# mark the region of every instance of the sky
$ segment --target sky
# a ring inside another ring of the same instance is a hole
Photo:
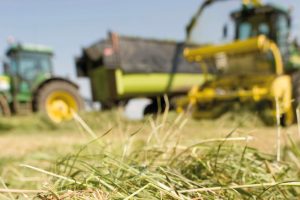
[[[202,1],[200,0],[132,0],[21,0],[0,0],[0,11],[1,15],[0,20],[0,55],[4,55],[5,50],[8,46],[7,42],[7,38],[12,36],[19,42],[43,44],[51,47],[55,50],[54,65],[54,71],[56,75],[67,77],[79,83],[83,96],[89,98],[90,94],[89,85],[86,79],[76,78],[75,70],[74,57],[81,54],[81,49],[106,36],[108,31],[112,31],[127,35],[151,38],[163,39],[184,40],[185,36],[185,27],[191,17],[195,12]],[[293,23],[293,29],[294,35],[300,36],[300,1],[298,0],[267,0],[264,2],[271,2],[289,7],[293,6],[293,15],[294,19],[299,19]],[[217,10],[220,15],[226,11],[236,8],[240,1],[236,0],[232,0],[230,3],[226,3]],[[213,17],[207,22],[212,26],[219,22],[220,24],[221,17]]]

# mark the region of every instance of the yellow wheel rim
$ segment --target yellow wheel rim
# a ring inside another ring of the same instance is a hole
[[[78,109],[78,104],[76,100],[73,96],[66,92],[62,91],[56,91],[54,92],[53,92],[47,97],[46,102],[46,111],[51,120],[58,123],[64,121],[71,120],[73,117],[73,112],[78,112],[79,108]]]

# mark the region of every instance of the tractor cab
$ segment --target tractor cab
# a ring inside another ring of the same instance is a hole
[[[272,5],[268,5],[255,6],[248,6],[244,5],[242,9],[238,11],[232,12],[231,16],[235,23],[235,40],[244,40],[262,35],[264,35],[276,43],[280,50],[282,55],[288,55],[289,47],[288,39],[290,34],[290,26],[291,22],[289,12],[288,10]],[[286,58],[285,56],[282,57]]]
[[[10,77],[11,81],[11,85],[12,93],[17,97],[18,101],[22,101],[26,102],[30,100],[32,92],[41,82],[51,77],[52,73],[52,66],[51,59],[53,55],[53,51],[49,48],[44,46],[38,45],[20,44],[16,44],[11,46],[7,51],[7,56],[9,59],[9,64],[4,67],[4,73]]]

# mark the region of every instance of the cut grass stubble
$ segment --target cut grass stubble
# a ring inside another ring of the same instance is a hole
[[[109,198],[116,199],[120,198],[125,199],[137,198],[158,199],[172,198],[177,199],[214,199],[218,197],[254,199],[261,198],[272,198],[283,199],[297,196],[300,182],[293,180],[296,176],[290,165],[282,162],[278,165],[278,157],[260,153],[255,149],[247,147],[247,143],[253,138],[249,137],[232,137],[234,130],[225,138],[219,138],[200,141],[188,147],[180,145],[179,133],[188,120],[183,114],[179,115],[172,124],[167,122],[168,109],[166,109],[160,121],[160,115],[154,120],[150,117],[149,122],[152,129],[144,146],[137,148],[133,147],[134,136],[141,131],[129,134],[122,152],[108,152],[100,147],[99,152],[93,155],[85,155],[82,150],[78,153],[62,162],[56,168],[56,172],[49,172],[32,166],[24,165],[23,166],[54,177],[55,192],[57,196],[62,195],[68,190],[90,189],[95,190],[100,190],[108,194]],[[82,119],[77,115],[74,119],[93,137],[94,141],[99,141],[97,137]],[[244,149],[241,144],[236,145],[237,140],[245,142]],[[67,170],[68,174],[64,175]],[[85,148],[89,148],[88,144]]]
[[[127,138],[120,149],[109,148],[102,138],[110,133],[112,129],[98,136],[78,114],[74,113],[76,122],[84,129],[88,136],[92,138],[91,142],[81,148],[75,153],[60,159],[51,171],[28,165],[23,164],[22,167],[42,173],[52,177],[52,185],[48,188],[44,188],[38,196],[47,199],[65,197],[71,190],[73,197],[77,194],[82,198],[99,199],[214,199],[218,198],[227,199],[292,199],[298,197],[300,182],[298,182],[297,165],[280,161],[277,156],[262,153],[253,148],[248,147],[248,143],[254,138],[247,136],[234,137],[235,129],[225,138],[213,138],[205,140],[197,141],[192,145],[186,146],[180,144],[180,137],[182,129],[188,122],[188,117],[181,113],[173,122],[168,122],[168,106],[163,115],[148,119],[151,129],[148,138],[140,142],[135,135],[142,134],[148,134],[139,129],[131,133],[127,133]],[[77,191],[92,191],[99,196]],[[298,154],[293,154],[296,158],[298,161]],[[139,142],[143,145],[135,145]],[[114,151],[107,150],[114,149]]]

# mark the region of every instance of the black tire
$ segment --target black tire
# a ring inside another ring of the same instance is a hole
[[[104,111],[108,111],[114,108],[118,107],[118,102],[111,101],[109,102],[101,102],[101,110]]]
[[[6,96],[0,95],[0,115],[6,117],[11,116],[11,111],[8,103],[6,98],[4,97]]]
[[[292,75],[292,93],[293,97],[292,97],[294,101],[293,102],[294,119],[295,124],[297,121],[297,114],[296,112],[300,104],[300,70],[295,71]]]
[[[158,106],[155,104],[152,103],[148,105],[144,108],[143,114],[144,116],[152,114],[157,114],[158,112]]]
[[[299,104],[300,102],[300,70],[297,71],[292,74],[292,78],[293,96],[294,101],[293,104],[294,108],[293,109],[295,110]]]
[[[126,107],[127,103],[128,105],[129,100],[128,99],[126,100],[112,100],[108,102],[100,102],[101,104],[101,110],[103,111],[107,111],[120,106],[122,107]]]
[[[35,105],[36,111],[40,112],[47,115],[53,121],[59,122],[55,120],[52,119],[47,110],[47,99],[51,97],[51,95],[52,95],[56,93],[62,93],[67,95],[73,99],[77,107],[77,112],[83,110],[84,105],[81,97],[77,88],[73,85],[65,81],[61,80],[54,80],[47,83],[40,88],[37,92],[36,98],[34,102],[35,102]],[[57,97],[57,99],[61,98],[61,100],[66,101],[61,97]]]
[[[292,103],[293,107],[294,121],[296,124],[297,120],[297,112],[296,112],[300,104],[300,70],[297,70],[291,74],[292,82],[292,95],[293,101]]]
[[[145,107],[143,113],[145,117],[145,115],[154,114],[160,114],[164,112],[166,108],[166,104],[163,98],[161,97],[160,97],[156,99],[152,99],[152,102],[148,105]]]

